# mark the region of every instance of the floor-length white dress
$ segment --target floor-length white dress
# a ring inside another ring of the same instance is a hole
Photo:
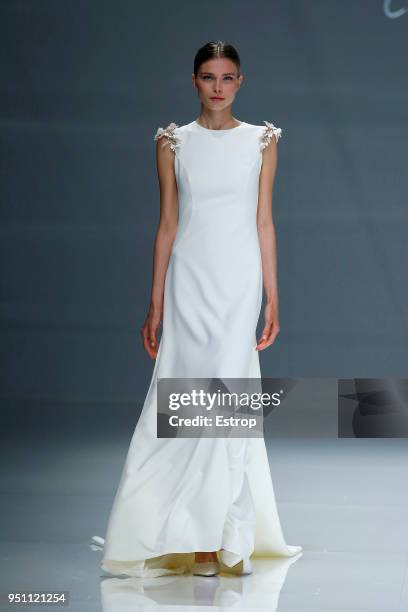
[[[226,551],[223,558],[226,565],[240,567],[242,572],[250,571],[250,556],[272,556],[291,557],[301,552],[303,547],[286,545],[279,519],[264,438],[156,438],[157,378],[261,378],[256,330],[262,302],[262,269],[256,219],[262,151],[274,138],[277,142],[283,131],[269,122],[259,125],[242,122],[236,127],[224,130],[207,129],[195,121],[180,127],[173,123],[158,129],[154,139],[160,140],[174,152],[174,164],[179,200],[179,222],[166,276],[164,294],[163,328],[151,381],[140,417],[133,435],[110,515],[105,539],[96,537],[103,548],[102,568],[113,575],[152,576],[189,571],[196,551]]]

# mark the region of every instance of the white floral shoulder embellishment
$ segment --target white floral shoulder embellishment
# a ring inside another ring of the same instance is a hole
[[[175,130],[178,126],[176,123],[172,122],[165,128],[159,127],[154,137],[154,141],[158,141],[160,139],[164,136],[166,137],[164,140],[162,147],[169,145],[172,150],[175,151],[176,147],[179,147],[181,143],[181,139],[176,135]]]
[[[270,142],[274,135],[277,142],[282,135],[282,129],[277,127],[272,123],[264,120],[265,125],[261,138],[260,150],[262,151]]]

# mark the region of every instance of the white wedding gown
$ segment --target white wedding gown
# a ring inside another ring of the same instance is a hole
[[[241,572],[250,571],[250,556],[270,556],[291,557],[301,552],[303,547],[286,545],[279,520],[264,438],[202,438],[166,439],[156,438],[157,378],[260,378],[259,354],[256,350],[256,328],[262,302],[262,268],[256,221],[259,177],[262,161],[262,149],[281,136],[281,129],[266,121],[264,126],[242,123],[237,127],[225,130],[210,130],[194,121],[180,127],[173,123],[158,129],[154,139],[172,148],[179,200],[179,222],[166,276],[164,295],[163,328],[151,381],[140,418],[134,431],[108,523],[105,539],[95,536],[103,548],[102,569],[114,575],[153,576],[189,571],[196,551],[224,551],[224,563],[230,567],[240,562]]]

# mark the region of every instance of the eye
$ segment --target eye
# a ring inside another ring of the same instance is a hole
[[[210,75],[203,75],[202,78],[204,80],[211,80],[213,77]],[[232,81],[233,79],[233,77],[229,75],[228,75],[224,77],[224,80],[228,80]]]

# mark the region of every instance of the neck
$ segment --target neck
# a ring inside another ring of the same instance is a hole
[[[232,128],[240,124],[230,113],[221,114],[219,113],[208,113],[202,111],[196,121],[202,126],[208,129],[220,130],[225,129]]]

